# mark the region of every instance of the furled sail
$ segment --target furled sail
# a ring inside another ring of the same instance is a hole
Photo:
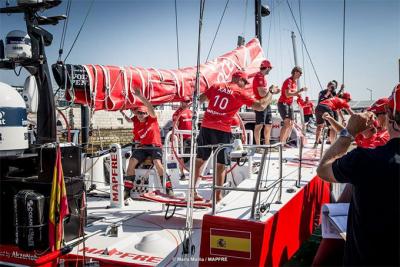
[[[66,99],[76,104],[88,105],[95,110],[106,110],[113,111],[133,108],[141,104],[140,100],[134,95],[134,88],[140,88],[144,96],[154,105],[184,100],[187,96],[191,97],[194,89],[196,73],[196,67],[191,67],[172,70],[166,70],[153,68],[108,66],[98,65],[65,65],[55,64],[53,67],[53,72],[57,82],[60,87],[65,89],[66,95]],[[236,70],[241,69],[245,70],[249,75],[257,71],[260,63],[264,58],[262,49],[259,43],[258,39],[254,38],[244,46],[241,46],[219,57],[212,61],[208,61],[200,66],[200,87],[201,93],[215,83],[219,83],[229,81],[232,75]]]

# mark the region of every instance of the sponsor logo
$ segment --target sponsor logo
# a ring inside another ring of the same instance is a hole
[[[222,113],[215,111],[211,109],[207,109],[206,112],[207,112],[214,115],[218,115],[222,116],[226,114],[227,113]]]
[[[110,250],[94,248],[88,247],[86,247],[81,249],[77,252],[81,252],[85,251],[87,253],[92,254],[96,254],[97,258],[107,258],[112,257],[115,261],[117,257],[117,259],[121,259],[125,261],[138,261],[157,264],[161,262],[164,258],[159,257],[144,255],[139,254],[120,251],[116,249],[115,248]]]
[[[145,132],[141,134],[140,135],[141,140],[142,139],[145,138],[145,137],[147,134],[151,129],[152,128],[147,128]]]
[[[23,252],[17,251],[11,248],[3,247],[0,249],[0,260],[1,258],[5,258],[12,259],[10,258],[26,261],[34,261],[38,259],[38,257],[31,253],[27,252]],[[26,264],[27,264],[27,262],[23,262]]]
[[[228,80],[229,76],[236,68],[236,66],[230,61],[231,60],[223,59],[220,70],[218,73],[217,80],[218,83],[220,83],[224,82]]]
[[[28,226],[32,226],[30,227],[28,229],[28,246],[34,246],[35,242],[34,241],[34,231],[33,226],[33,204],[34,206],[33,200],[29,200],[27,203],[27,207],[26,205],[27,210]]]
[[[0,111],[0,125],[5,125],[6,124],[5,119],[5,112],[4,111]]]
[[[111,159],[111,187],[112,199],[114,202],[118,202],[119,201],[118,184],[118,161],[117,154],[115,153],[113,153],[110,155]]]
[[[81,68],[75,68],[72,72],[72,81],[74,85],[75,86],[79,86],[81,87],[88,86],[89,81],[88,76],[86,73],[85,69],[83,67]]]

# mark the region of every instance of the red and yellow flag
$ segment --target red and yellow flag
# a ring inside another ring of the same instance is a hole
[[[69,214],[68,208],[68,204],[67,195],[64,178],[61,160],[61,151],[59,146],[57,146],[56,151],[56,157],[54,169],[53,176],[52,186],[50,199],[49,220],[49,246],[52,251],[60,249],[63,238],[63,221],[65,217]]]
[[[211,228],[210,231],[210,254],[213,255],[233,257],[240,258],[251,259],[251,232],[234,230],[219,229]]]

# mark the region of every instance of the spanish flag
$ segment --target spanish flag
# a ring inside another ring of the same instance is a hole
[[[210,254],[213,255],[233,257],[240,258],[251,259],[251,232],[234,230],[230,230],[211,228],[210,231]]]
[[[69,214],[67,196],[62,166],[61,159],[61,151],[59,145],[57,145],[56,152],[56,157],[54,169],[53,176],[52,186],[50,199],[49,220],[49,246],[52,251],[61,249],[61,243],[63,239],[63,221],[65,217]]]

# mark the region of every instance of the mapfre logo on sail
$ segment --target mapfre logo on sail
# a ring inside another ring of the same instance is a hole
[[[6,124],[5,117],[5,112],[4,111],[0,111],[0,125],[5,125]]]

